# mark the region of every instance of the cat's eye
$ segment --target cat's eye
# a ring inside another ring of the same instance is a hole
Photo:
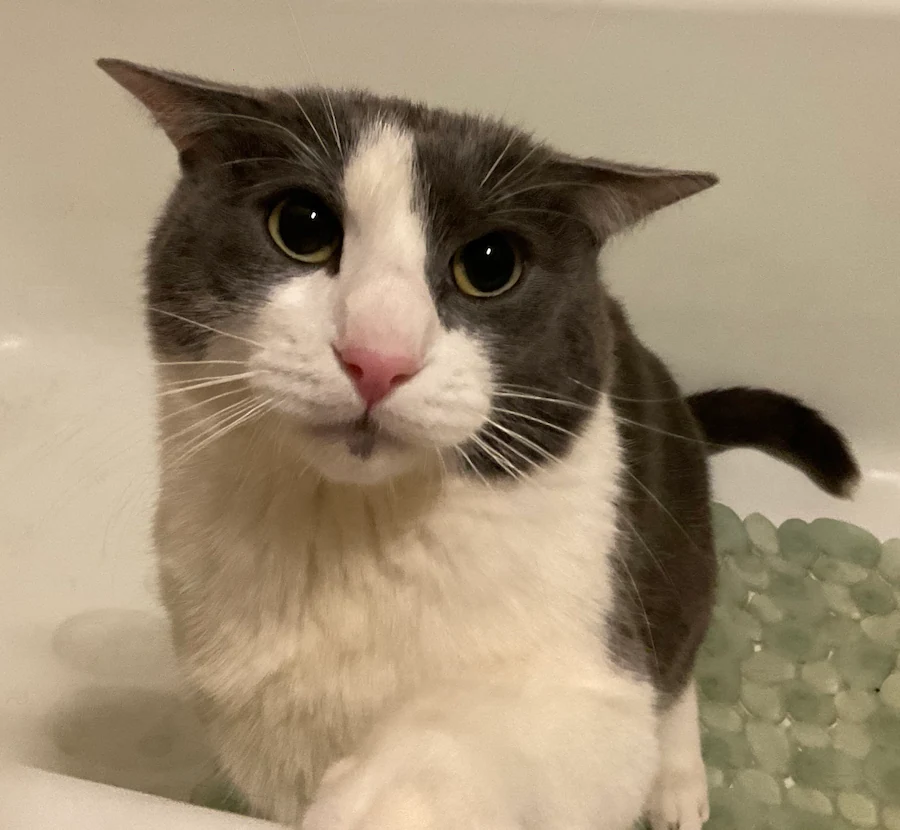
[[[514,240],[507,234],[500,232],[492,232],[476,239],[459,248],[452,258],[452,272],[457,286],[463,293],[473,297],[486,298],[495,297],[511,289],[520,279],[523,269],[523,260],[519,249]]]
[[[334,213],[315,195],[306,191],[293,191],[278,202],[268,217],[268,230],[274,242],[288,256],[303,263],[320,264],[327,262],[338,248],[341,240],[341,225]]]

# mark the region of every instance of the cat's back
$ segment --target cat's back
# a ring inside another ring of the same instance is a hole
[[[710,490],[706,440],[679,387],[666,365],[635,335],[623,307],[610,300],[610,324],[614,333],[616,367],[610,399],[624,446],[620,502],[622,537],[616,552],[616,568],[622,578],[619,584],[634,585],[641,602],[635,600],[634,592],[620,591],[614,621],[619,650],[627,663],[641,654],[642,665],[663,695],[677,695],[687,681],[696,650],[706,630],[714,597],[717,569],[709,518]]]

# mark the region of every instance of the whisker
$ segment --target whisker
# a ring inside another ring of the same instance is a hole
[[[557,187],[570,187],[577,186],[578,182],[568,181],[555,181],[553,182],[546,182],[540,183],[509,192],[496,197],[496,201],[505,201],[535,190]]]
[[[709,441],[698,437],[669,431],[622,416],[617,413],[613,413],[619,424],[625,424],[651,432],[693,443],[701,444],[706,447],[711,445]],[[503,397],[513,399],[517,399],[541,401],[590,411],[593,407],[574,401],[553,397],[507,392],[494,392],[495,397]],[[623,400],[612,396],[608,396],[614,399]]]
[[[218,419],[212,424],[204,428],[197,434],[192,436],[181,444],[180,449],[181,453],[181,457],[185,457],[193,447],[197,445],[227,422],[232,418],[238,417],[239,413],[232,411],[223,416],[216,412]],[[241,400],[242,406],[247,405],[247,400]],[[165,447],[165,442],[162,442],[162,446]]]
[[[462,458],[487,488],[493,490],[493,488],[474,463],[465,451],[460,446],[454,446],[454,451],[462,457]]]
[[[693,547],[696,547],[696,543],[693,538],[663,503],[655,493],[651,490],[635,475],[626,469],[623,469],[627,476],[645,492],[666,515],[675,526],[684,536]]]
[[[699,444],[705,447],[713,446],[710,442],[704,439],[671,432],[632,420],[615,414],[616,421],[621,424],[625,424],[633,427],[643,429],[650,432],[674,438],[691,443]]]
[[[172,434],[165,436],[160,443],[164,446],[181,437],[182,436],[195,431],[211,421],[217,421],[227,414],[231,413],[236,409],[246,406],[248,402],[253,400],[252,396],[248,396],[238,401],[228,405],[205,417]]]
[[[542,419],[513,410],[501,408],[495,408],[495,411],[524,419],[532,422],[537,423],[576,439],[581,438],[577,434],[557,425]]]
[[[434,450],[437,456],[440,466],[440,482],[442,487],[446,486],[446,484],[449,478],[449,472],[446,461],[443,455],[442,448],[435,445]]]
[[[190,450],[187,454],[182,455],[175,464],[181,465],[211,444],[223,437],[251,419],[271,408],[271,401],[265,400],[252,407],[247,411],[243,411],[238,415],[230,415],[229,422]]]
[[[486,431],[483,434],[485,439],[492,438],[498,443],[503,450],[508,450],[534,467],[539,467],[538,463],[533,459],[527,456],[507,442],[503,440],[501,436],[494,435]]]
[[[670,576],[657,555],[653,551],[647,542],[634,525],[623,513],[620,518],[628,525],[630,531],[634,535],[644,548],[653,562],[665,578],[674,589],[674,584]]]
[[[193,366],[216,365],[246,365],[245,361],[235,360],[184,360],[180,361],[152,361],[152,365],[159,367],[176,366]]]
[[[342,161],[345,160],[343,148],[336,117],[330,95],[326,88],[325,95],[327,104],[330,111],[334,135],[335,140],[338,148],[339,155]]]
[[[263,348],[262,344],[256,342],[247,338],[224,331],[204,323],[191,319],[177,313],[156,307],[150,306],[148,310],[195,326],[213,333],[252,345],[258,348]]]
[[[297,159],[278,156],[258,156],[256,157],[247,157],[225,161],[219,164],[220,167],[228,167],[243,164],[269,162],[281,162],[304,170],[306,169],[302,164],[298,163]]]
[[[495,421],[489,419],[488,424],[493,427],[500,430],[514,439],[538,453],[547,460],[562,465],[566,462],[548,451],[535,442],[532,441],[514,430],[510,429]]]
[[[683,400],[683,396],[678,395],[674,396],[658,398],[635,398],[619,396],[614,395],[606,391],[597,389],[570,376],[567,378],[574,383],[594,393],[608,396],[609,398],[623,402],[640,403],[666,403],[681,400]]]
[[[578,402],[575,398],[561,396],[559,392],[550,389],[546,389],[538,387],[517,384],[499,383],[496,388],[507,391],[520,391],[549,396],[561,401]],[[600,395],[606,393],[598,390],[590,390]]]
[[[304,53],[307,64],[312,75],[312,66],[310,56],[292,4],[290,0],[285,0],[285,4],[287,5],[299,43]],[[343,148],[339,133],[336,117],[330,95],[326,88],[324,93],[327,106],[330,112],[332,130],[338,150],[340,158],[344,160]],[[325,146],[317,131],[301,106],[301,108],[323,147],[330,156],[330,153]],[[321,100],[322,95],[320,91],[319,95]]]
[[[503,158],[510,148],[513,142],[516,137],[515,133],[512,132],[507,142],[481,181],[478,187],[483,188]]]
[[[624,468],[625,473],[654,501],[693,546],[697,546],[695,541],[658,497],[632,473]],[[540,418],[511,410],[496,408],[496,411],[511,415],[540,424],[577,439],[578,435],[564,428]],[[673,434],[673,437],[684,437]],[[639,427],[644,425],[635,424]]]
[[[527,446],[539,453],[545,458],[560,464],[565,464],[562,460],[548,451],[513,430],[508,429],[495,421],[488,421],[490,425],[510,435],[510,437],[520,441]],[[671,578],[663,565],[644,538],[626,517],[622,516],[623,520],[628,524],[631,531],[646,550],[651,559],[667,580],[671,583]],[[655,499],[661,508],[666,509],[659,500]],[[670,518],[675,521],[673,516],[669,513]],[[642,482],[637,482],[643,487]]]
[[[224,414],[217,411],[215,420],[209,425],[203,428],[197,433],[182,443],[180,448],[184,456],[207,437],[211,435],[223,426],[235,419],[254,406],[256,399],[251,396],[240,402],[240,406],[233,409]]]
[[[256,372],[247,372],[231,376],[221,379],[199,382],[189,386],[184,386],[172,389],[168,389],[157,394],[157,398],[166,397],[182,393],[224,384],[231,382],[236,382],[250,378],[254,376]]]
[[[275,129],[286,134],[290,138],[293,145],[300,148],[305,153],[315,159],[315,155],[304,141],[295,133],[284,125],[272,120],[240,113],[234,113],[212,112],[208,111],[199,113],[210,119],[220,118],[225,119],[234,119],[247,121],[264,125]]]
[[[651,649],[653,654],[657,672],[660,671],[659,659],[653,636],[652,627],[648,614],[637,584],[632,573],[624,559],[619,559],[624,569],[626,574],[633,587],[635,596],[640,607],[645,622]]]
[[[192,385],[200,382],[232,379],[248,373],[239,373],[231,372],[223,375],[210,375],[200,374],[194,377],[188,378],[182,378],[171,380],[163,380],[159,381],[159,386],[166,389],[175,388]],[[256,373],[248,370],[249,374],[254,374]]]
[[[491,194],[496,193],[497,189],[527,161],[537,150],[542,148],[540,144],[535,144],[519,161],[496,182],[495,182],[490,191]]]
[[[291,92],[286,93],[291,97],[309,125],[322,148],[329,157],[331,157],[331,153],[318,130],[315,126],[307,112],[297,97],[295,93]]]
[[[160,423],[169,419],[182,415],[187,412],[205,405],[225,397],[245,392],[246,390],[242,388],[232,389],[227,391],[191,404],[175,411],[167,413],[157,419]]]
[[[483,434],[485,438],[493,438],[500,446],[504,450],[508,450],[529,464],[536,470],[540,470],[540,464],[534,459],[529,457],[511,445],[508,441],[504,441],[501,437],[485,431]],[[545,491],[547,489],[532,475],[530,475],[521,470],[518,470],[520,480],[527,482],[530,485],[536,486]]]
[[[540,401],[562,405],[584,410],[591,411],[595,408],[578,402],[561,399],[530,394],[522,394],[510,392],[495,392],[495,397],[499,397],[526,400]]]
[[[490,458],[499,466],[504,469],[516,479],[521,479],[522,473],[512,463],[493,447],[487,443],[479,435],[473,435],[472,439],[481,449]]]

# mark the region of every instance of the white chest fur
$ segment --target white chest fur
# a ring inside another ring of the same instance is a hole
[[[232,436],[182,470],[165,468],[156,529],[164,598],[171,614],[177,646],[190,684],[199,694],[215,746],[228,773],[258,807],[283,820],[293,820],[326,766],[349,751],[376,718],[415,691],[466,675],[516,671],[525,679],[541,671],[565,671],[599,683],[618,673],[605,653],[603,628],[613,595],[608,557],[615,539],[615,498],[620,461],[614,421],[608,405],[600,408],[566,463],[541,471],[527,481],[488,486],[476,480],[433,476],[384,489],[336,488],[285,468],[258,442],[249,453],[241,436]]]

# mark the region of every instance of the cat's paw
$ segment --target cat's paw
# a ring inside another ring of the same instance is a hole
[[[704,766],[701,762],[677,767],[664,767],[658,775],[649,806],[648,815],[652,830],[700,830],[709,817],[709,804],[707,778]]]
[[[314,799],[301,824],[302,830],[461,830],[522,830],[499,796],[499,788],[492,790],[482,765],[461,746],[445,735],[424,734],[377,748],[366,756],[344,759],[327,772]]]

